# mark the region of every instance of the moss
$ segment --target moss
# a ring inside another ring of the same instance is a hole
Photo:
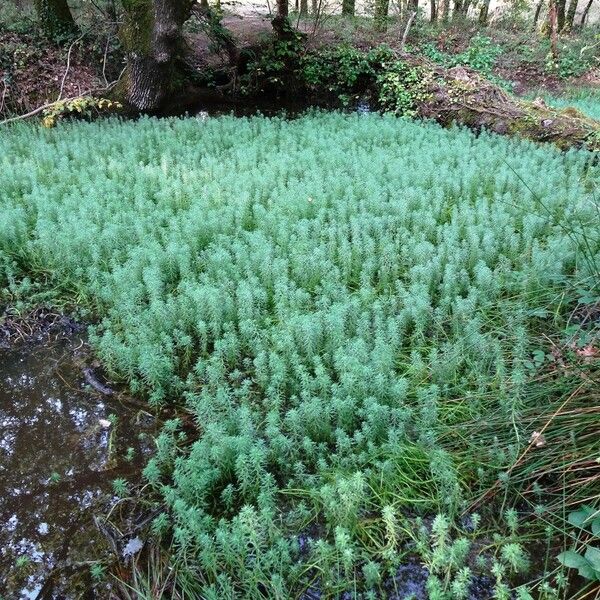
[[[123,6],[125,13],[125,21],[122,26],[120,32],[121,41],[127,52],[134,52],[140,54],[150,54],[152,45],[153,13],[153,5],[152,0],[123,0]]]
[[[585,114],[576,108],[574,107],[567,107],[561,111],[561,114],[571,117],[585,119],[587,118]]]

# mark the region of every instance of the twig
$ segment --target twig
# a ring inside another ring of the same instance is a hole
[[[314,38],[316,34],[318,28],[320,24],[321,19],[323,15],[323,0],[319,0],[316,13],[314,16],[314,23],[312,33],[312,37]]]
[[[67,62],[66,67],[61,83],[61,85],[57,101],[61,100],[64,88],[65,83],[70,67],[71,53],[74,46],[86,35],[87,31],[81,34],[77,39],[73,41],[69,47],[67,58]]]
[[[105,85],[109,85],[106,77],[106,73],[107,57],[109,45],[111,37],[110,32],[109,34],[106,42],[103,60],[102,74],[105,84]]]
[[[413,11],[408,21],[401,41],[400,48],[404,48],[410,29],[415,18],[417,14],[417,11]]]
[[[32,117],[49,108],[54,105],[56,101],[47,103],[25,114],[0,121],[0,126]],[[125,69],[123,69],[118,79],[112,82],[107,87],[86,90],[83,94],[63,99],[62,102],[68,102],[76,99],[80,97],[94,94],[110,90],[117,84]]]
[[[0,121],[0,125],[3,125],[22,120],[32,117],[36,115],[55,104],[55,102],[50,102],[38,107],[30,112],[14,117]],[[65,100],[67,101],[75,98],[70,98]]]
[[[5,79],[3,77],[3,84],[4,86],[2,96],[0,102],[0,114],[3,112],[5,104],[5,99],[8,88],[8,86]]]

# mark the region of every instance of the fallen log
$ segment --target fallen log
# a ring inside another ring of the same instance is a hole
[[[575,108],[556,109],[548,106],[542,99],[527,101],[511,95],[475,71],[462,67],[446,69],[411,57],[403,57],[413,69],[417,69],[420,74],[417,85],[422,88],[415,103],[416,116],[426,119],[432,119],[443,125],[460,124],[476,131],[487,130],[503,135],[515,135],[536,142],[550,142],[562,149],[579,148],[595,151],[600,150],[600,122],[587,116]]]

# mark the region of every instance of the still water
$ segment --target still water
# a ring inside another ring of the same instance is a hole
[[[152,419],[137,405],[133,406],[105,383],[90,365],[88,351],[83,337],[75,335],[52,343],[9,345],[0,348],[0,596],[1,600],[93,598],[102,596],[101,585],[91,580],[90,567],[114,552],[114,540],[111,545],[96,523],[118,500],[113,491],[113,479],[124,478],[134,485],[151,446]]]

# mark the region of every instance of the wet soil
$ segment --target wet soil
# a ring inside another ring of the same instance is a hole
[[[73,321],[63,319],[55,336],[40,333],[45,328],[38,328],[36,335],[26,341],[15,342],[15,336],[4,336],[0,349],[0,597],[4,599],[36,599],[107,598],[109,593],[105,585],[92,580],[90,569],[115,552],[115,541],[108,540],[96,525],[95,518],[104,516],[119,500],[113,491],[113,480],[124,479],[134,486],[147,459],[155,426],[151,417],[104,381],[90,360],[83,332]],[[128,540],[119,540],[124,546]]]

